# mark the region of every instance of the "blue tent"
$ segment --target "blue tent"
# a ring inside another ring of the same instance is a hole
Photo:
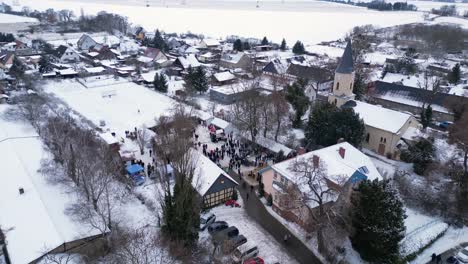
[[[133,175],[137,174],[142,171],[144,171],[144,169],[141,165],[137,164],[132,164],[134,165],[128,165],[126,169],[128,174]]]

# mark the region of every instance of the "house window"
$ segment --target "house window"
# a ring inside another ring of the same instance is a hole
[[[337,90],[339,90],[339,82],[337,82],[336,89]]]
[[[335,106],[337,103],[337,99],[335,99],[334,102]]]
[[[277,177],[278,177],[276,172],[274,172],[274,178],[276,181]]]
[[[370,134],[368,133],[367,132],[366,138],[366,142],[369,143],[370,138]]]
[[[381,136],[380,140],[381,144],[383,142],[383,138]]]
[[[354,84],[350,83],[350,90],[352,90],[352,85]]]
[[[386,139],[385,137],[383,142],[386,143]]]

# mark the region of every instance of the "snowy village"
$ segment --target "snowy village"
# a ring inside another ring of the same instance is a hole
[[[324,1],[308,0],[218,1],[28,0],[0,2],[0,264],[79,264],[174,264],[178,263],[261,264],[381,263],[385,264],[468,263],[468,3],[452,1]]]

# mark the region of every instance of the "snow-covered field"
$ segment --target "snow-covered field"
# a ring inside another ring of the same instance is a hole
[[[17,23],[26,22],[33,23],[38,22],[37,19],[33,18],[20,16],[12,15],[8,14],[0,13],[0,23]]]
[[[229,35],[235,35],[260,38],[266,36],[271,40],[278,42],[284,37],[291,46],[296,40],[300,40],[307,44],[315,44],[322,41],[340,39],[355,26],[370,24],[383,27],[423,21],[421,12],[379,12],[353,6],[317,1],[286,2],[282,8],[272,9],[260,7],[256,8],[254,2],[219,1],[205,1],[211,5],[193,9],[190,0],[184,1],[188,4],[182,7],[175,5],[168,7],[156,6],[144,7],[144,1],[112,1],[112,4],[108,1],[103,4],[92,1],[23,0],[19,3],[42,11],[48,8],[63,9],[70,9],[79,15],[81,8],[87,14],[94,14],[103,10],[120,14],[127,16],[132,24],[139,24],[150,30],[158,28],[170,32],[185,32],[189,31],[219,38],[223,38]],[[177,1],[165,1],[168,5]]]
[[[67,103],[70,107],[84,116],[96,125],[99,126],[102,119],[106,124],[105,128],[109,128],[113,131],[123,136],[125,130],[132,130],[143,125],[149,127],[155,124],[155,118],[165,114],[169,114],[170,109],[176,106],[177,102],[164,95],[150,90],[144,87],[131,82],[125,82],[115,81],[112,77],[107,85],[93,88],[86,88],[75,80],[62,80],[59,82],[54,81],[48,82],[45,86],[45,91],[52,93]],[[109,98],[104,95],[115,94]],[[113,81],[116,84],[112,85]]]

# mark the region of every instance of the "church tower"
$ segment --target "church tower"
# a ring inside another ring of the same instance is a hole
[[[354,100],[355,96],[353,92],[353,88],[355,75],[353,63],[352,48],[351,42],[349,39],[343,54],[340,62],[335,72],[334,82],[332,90],[328,97],[328,102],[334,104],[338,107],[340,107],[348,101],[350,100]]]

